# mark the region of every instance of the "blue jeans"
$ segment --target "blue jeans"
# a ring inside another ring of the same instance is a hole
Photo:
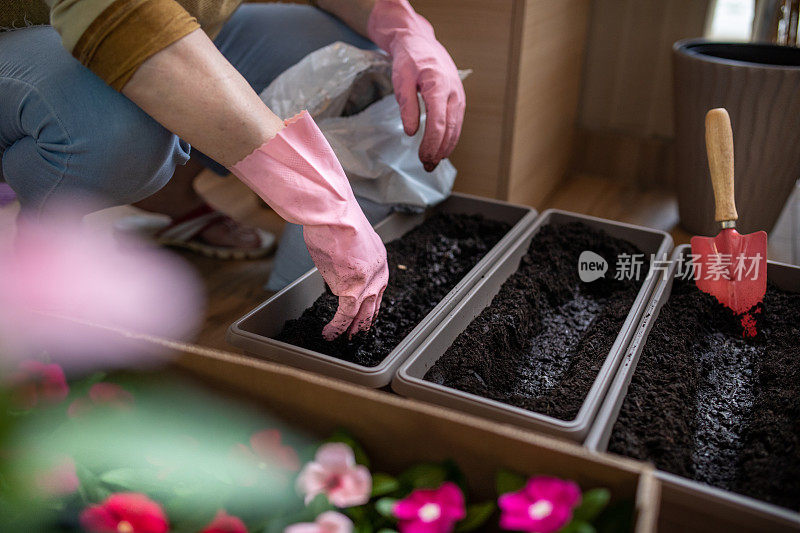
[[[51,26],[38,26],[0,33],[0,174],[16,193],[24,210],[36,214],[44,212],[59,199],[80,205],[86,197],[94,197],[94,209],[137,202],[156,192],[168,182],[177,164],[184,164],[189,158],[190,146],[160,125],[122,94],[112,89],[63,49],[59,36]],[[343,41],[366,49],[374,45],[325,12],[309,6],[285,4],[244,4],[236,11],[215,40],[215,44],[258,93],[279,74],[311,52],[336,41]],[[226,169],[200,154],[194,154],[207,166],[224,175]]]

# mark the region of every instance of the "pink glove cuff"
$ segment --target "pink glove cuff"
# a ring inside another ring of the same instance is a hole
[[[345,174],[335,154],[310,115],[305,110],[283,122],[287,125],[277,135],[230,168],[234,174],[267,202],[281,217],[290,222],[303,225],[328,225],[338,220],[343,221],[355,199]],[[363,215],[357,205],[358,214]]]
[[[434,29],[424,17],[415,12],[407,0],[378,0],[369,16],[367,30],[369,38],[382,49],[394,56],[393,48],[396,37],[404,35],[420,35],[435,41]]]

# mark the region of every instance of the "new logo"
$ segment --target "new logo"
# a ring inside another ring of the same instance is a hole
[[[591,282],[603,277],[608,270],[608,263],[603,257],[591,251],[583,251],[580,255],[578,261],[578,271],[581,281],[586,282]]]

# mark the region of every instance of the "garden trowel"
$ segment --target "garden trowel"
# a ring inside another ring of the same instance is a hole
[[[725,108],[715,108],[707,113],[705,121],[706,144],[710,173],[716,204],[715,220],[721,224],[721,232],[714,238],[696,236],[691,239],[691,248],[696,269],[696,285],[700,290],[712,295],[721,303],[738,315],[743,315],[742,323],[746,337],[756,335],[754,317],[746,313],[763,300],[766,290],[766,279],[767,234],[763,230],[747,235],[740,235],[735,228],[738,217],[734,200],[734,170],[733,139],[730,118]]]

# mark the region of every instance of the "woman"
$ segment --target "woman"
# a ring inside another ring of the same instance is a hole
[[[173,217],[175,239],[258,248],[263,245],[261,234],[239,228],[233,231],[229,220],[207,209],[191,188],[191,179],[201,164],[229,170],[263,198],[283,219],[300,225],[312,259],[339,300],[338,312],[322,333],[330,339],[368,329],[377,314],[388,277],[385,249],[361,210],[334,153],[307,112],[283,122],[256,96],[274,77],[312,51],[338,40],[365,47],[374,43],[392,56],[394,85],[406,134],[414,134],[419,126],[418,90],[426,104],[427,119],[419,156],[429,172],[452,151],[459,137],[464,109],[464,93],[454,65],[427,22],[404,0],[319,0],[317,7],[252,3],[238,8],[239,0],[47,0],[47,6],[28,0],[11,0],[0,21],[0,102],[0,150],[3,179],[15,190],[25,213],[36,217],[64,199],[80,205],[92,196],[92,209],[129,203]],[[198,154],[190,168],[174,170],[188,161],[190,144]],[[51,26],[17,27],[46,23],[48,15]]]

